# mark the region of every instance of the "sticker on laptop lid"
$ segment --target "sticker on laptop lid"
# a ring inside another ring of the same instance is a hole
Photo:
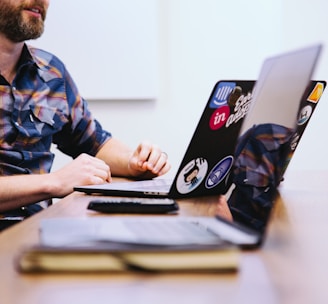
[[[291,151],[295,151],[296,148],[300,139],[300,134],[299,134],[296,132],[291,139],[290,147]]]
[[[314,88],[307,99],[307,101],[314,103],[317,103],[321,97],[323,93],[324,89],[324,84],[320,82],[317,82]]]
[[[208,162],[203,158],[196,158],[188,163],[181,171],[178,176],[176,184],[177,191],[181,194],[184,194],[189,193],[196,189],[199,186],[206,175],[208,168]]]
[[[227,128],[231,125],[238,122],[245,117],[249,110],[252,99],[252,93],[250,92],[244,94],[241,90],[240,93],[239,93],[234,96],[231,95],[228,101],[228,103],[232,110],[229,112],[231,112],[229,117],[226,123]],[[238,87],[234,88],[237,90]],[[238,99],[237,98],[236,100],[237,96],[239,96]]]
[[[309,119],[312,113],[312,107],[310,105],[306,105],[308,106],[303,107],[300,112],[298,118],[298,125],[302,125],[306,123]]]
[[[208,175],[205,182],[205,186],[208,190],[209,189],[213,188],[222,182],[222,181],[227,175],[233,163],[233,157],[231,156],[227,156],[218,162],[212,169]]]
[[[210,104],[210,108],[216,108],[220,107],[224,105],[227,105],[229,96],[230,96],[236,86],[236,83],[234,82],[220,82],[216,88],[216,89],[212,97]]]
[[[229,117],[230,113],[230,108],[227,106],[223,106],[215,110],[211,116],[209,124],[211,129],[214,130],[216,130],[224,126]]]

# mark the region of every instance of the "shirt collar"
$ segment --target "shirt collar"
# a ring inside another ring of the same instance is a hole
[[[40,50],[31,46],[24,44],[24,46],[21,57],[22,63],[30,63],[37,67],[39,76],[46,82],[51,80],[57,78],[61,77],[61,75],[57,68],[50,64],[51,60],[53,59],[53,55],[49,53],[45,52],[43,52]]]
[[[25,43],[23,49],[19,64],[30,63],[31,63],[35,64],[38,69],[43,70],[45,71],[50,69],[49,63],[50,62],[38,56],[37,55],[34,48],[26,44]]]

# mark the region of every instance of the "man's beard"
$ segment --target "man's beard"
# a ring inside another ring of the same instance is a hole
[[[40,37],[44,30],[44,23],[46,11],[43,4],[39,3],[38,6],[44,8],[42,18],[23,18],[22,13],[24,6],[13,7],[6,3],[4,3],[0,0],[0,32],[6,36],[10,40],[15,43],[25,41],[25,40],[36,39]],[[35,3],[38,3],[36,0]]]

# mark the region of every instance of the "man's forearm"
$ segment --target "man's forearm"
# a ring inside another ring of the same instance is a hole
[[[140,143],[135,150],[131,150],[128,146],[113,137],[105,143],[97,153],[96,157],[101,159],[109,165],[112,176],[117,176],[151,178],[165,174],[171,167],[167,160],[167,154],[162,152],[158,146],[146,141]]]
[[[0,212],[2,212],[24,206],[44,200],[48,199],[52,197],[51,192],[51,188],[46,177],[42,175],[18,175],[16,176],[6,176],[0,177]]]
[[[111,173],[114,176],[130,176],[132,172],[129,172],[128,166],[129,158],[131,157],[132,153],[131,149],[127,146],[115,138],[111,138],[103,145],[97,154],[96,157],[101,159],[107,163],[110,167]]]

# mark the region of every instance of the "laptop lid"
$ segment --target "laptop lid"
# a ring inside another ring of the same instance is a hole
[[[231,173],[231,181],[233,189],[228,201],[228,205],[234,221],[240,225],[244,225],[258,233],[259,246],[264,239],[269,218],[278,197],[278,187],[299,141],[326,86],[326,81],[316,81],[310,80],[322,48],[321,44],[309,47],[267,59],[264,63],[258,81],[255,85],[251,107],[243,123],[234,154],[235,159]]]
[[[156,186],[147,187],[154,181],[147,181],[127,183],[119,183],[74,187],[75,190],[85,192],[89,194],[100,193],[104,195],[133,196],[167,196],[175,198],[222,194],[226,192],[231,183],[230,172],[235,159],[234,152],[241,127],[243,133],[256,121],[269,123],[273,121],[277,124],[282,124],[290,128],[295,125],[301,101],[307,103],[306,97],[310,91],[315,90],[318,97],[316,102],[309,105],[312,111],[320,98],[325,86],[325,81],[308,83],[321,50],[321,45],[317,45],[266,59],[264,63],[254,89],[255,81],[244,81],[238,80],[220,81],[215,85],[184,156],[173,182],[155,178]],[[302,129],[294,139],[294,149],[301,137],[307,124],[303,124]],[[247,121],[243,122],[244,118],[250,107],[252,107],[251,113],[247,115]],[[161,183],[165,184],[166,189],[162,189]]]
[[[86,186],[78,186],[73,189],[90,194],[99,193],[106,195],[121,196],[156,197],[169,197],[173,198],[186,197],[191,197],[224,193],[227,187],[225,181],[233,162],[233,153],[239,134],[240,129],[251,99],[251,93],[255,83],[255,80],[222,80],[217,82],[214,86],[200,118],[174,178],[169,180],[163,178],[144,181],[140,181]],[[216,177],[220,170],[220,178]]]

